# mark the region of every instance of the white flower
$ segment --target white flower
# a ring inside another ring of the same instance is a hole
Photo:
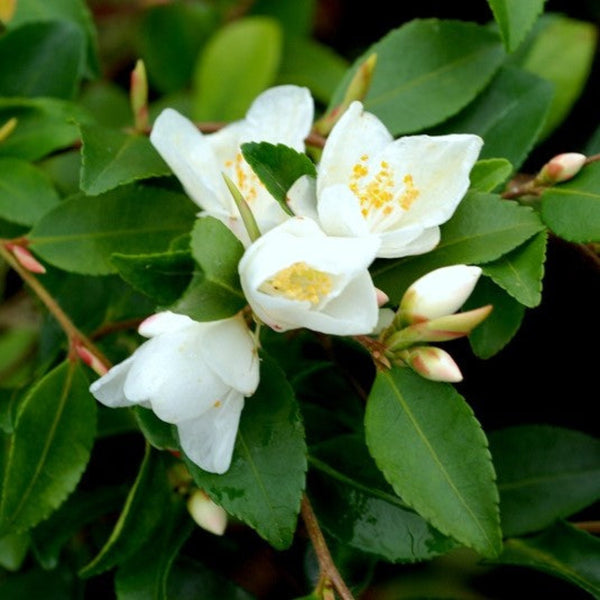
[[[261,237],[247,249],[239,264],[239,271],[243,290],[250,305],[257,316],[271,328],[280,331],[303,327],[325,333],[341,335],[369,334],[375,328],[378,318],[378,298],[368,268],[375,256],[380,241],[373,237],[358,239],[326,236],[314,221],[294,216]]]
[[[269,89],[257,97],[247,112],[245,119],[233,123],[212,134],[203,135],[194,124],[173,109],[165,109],[155,121],[150,137],[152,143],[180,181],[189,196],[208,214],[222,220],[247,245],[249,240],[236,206],[221,174],[227,174],[238,188],[251,208],[260,230],[264,233],[288,217],[277,202],[269,193],[243,158],[240,147],[243,143],[264,141],[274,144],[281,143],[300,152],[304,152],[304,141],[312,126],[315,105],[308,89],[290,85],[285,85]]]
[[[478,136],[469,134],[456,134],[441,136],[408,136],[395,140],[383,124],[372,113],[364,112],[361,102],[354,101],[334,127],[325,145],[319,165],[316,183],[307,177],[299,179],[288,193],[291,208],[296,212],[316,219],[328,235],[362,237],[374,234],[382,240],[377,257],[392,258],[424,253],[434,248],[440,240],[439,226],[451,217],[469,186],[469,174],[480,152],[482,141]]]
[[[400,309],[404,319],[410,322],[422,322],[453,314],[461,307],[471,294],[482,272],[478,266],[454,265],[436,269],[421,277],[410,286],[404,294],[400,304]]]
[[[140,334],[151,339],[142,344],[129,358],[110,369],[108,373],[93,383],[89,389],[100,402],[110,407],[141,405],[152,410],[162,420],[176,425],[182,449],[195,464],[208,471],[222,474],[229,468],[244,398],[255,393],[259,379],[259,362],[251,334],[240,316],[201,324],[187,317],[166,311],[152,316],[142,323],[139,329]]]

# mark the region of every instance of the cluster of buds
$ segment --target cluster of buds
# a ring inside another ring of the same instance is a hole
[[[481,269],[475,266],[455,265],[437,269],[420,278],[409,287],[402,299],[391,325],[382,333],[381,340],[384,345],[387,358],[394,364],[410,367],[424,377],[436,381],[458,382],[462,380],[462,375],[454,360],[444,349],[428,345],[431,342],[443,342],[466,336],[490,314],[493,306],[489,305],[468,311],[457,313],[472,292],[481,274]]]

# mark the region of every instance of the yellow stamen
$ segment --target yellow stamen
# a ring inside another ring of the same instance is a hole
[[[283,296],[291,300],[304,301],[309,301],[312,305],[316,305],[333,290],[333,285],[332,277],[328,273],[315,269],[304,262],[296,262],[290,266],[281,270],[271,279],[265,282],[261,287],[263,291],[277,295]]]

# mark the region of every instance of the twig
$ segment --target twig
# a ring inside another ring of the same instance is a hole
[[[577,528],[586,531],[593,534],[600,534],[600,521],[588,521],[584,522],[578,522],[570,523]]]
[[[354,600],[354,597],[346,585],[338,570],[334,563],[308,497],[304,494],[301,504],[301,515],[316,553],[319,564],[321,575],[321,581],[325,580],[329,580],[339,595],[342,600]]]

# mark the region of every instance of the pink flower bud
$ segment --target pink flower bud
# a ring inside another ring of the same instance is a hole
[[[142,60],[138,60],[131,74],[130,83],[130,100],[135,122],[135,129],[138,131],[144,131],[148,126],[148,82],[144,63]]]
[[[31,253],[26,247],[18,244],[6,244],[7,249],[11,251],[21,266],[33,273],[40,274],[46,273],[46,269]]]
[[[578,173],[586,162],[586,156],[579,153],[563,153],[556,156],[543,166],[536,178],[537,182],[542,184],[549,185],[566,181],[570,179]]]
[[[199,526],[207,531],[216,535],[223,535],[227,524],[227,514],[224,509],[213,502],[204,491],[197,489],[189,496],[187,503],[188,510],[193,519]]]
[[[481,274],[481,269],[475,266],[459,265],[454,265],[437,269],[425,275],[412,284],[405,293],[400,304],[399,313],[403,322],[414,323],[425,321],[452,314],[458,310],[471,294]]]
[[[402,359],[414,370],[422,376],[427,379],[435,381],[458,382],[463,379],[461,372],[455,362],[449,354],[440,348],[428,346],[421,346],[412,348],[402,353]]]

